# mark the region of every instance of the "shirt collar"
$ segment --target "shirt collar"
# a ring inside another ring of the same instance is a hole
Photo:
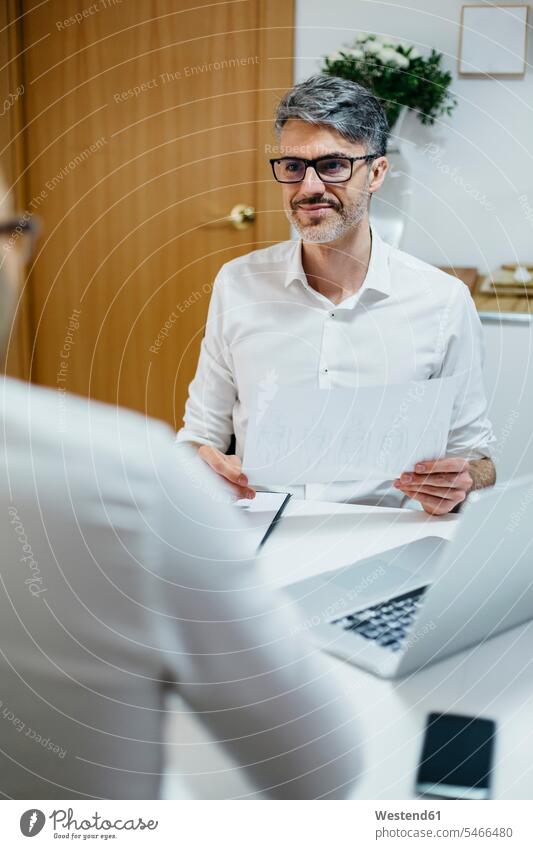
[[[372,290],[379,293],[379,299],[387,297],[391,294],[391,289],[389,255],[389,247],[381,238],[376,231],[372,228],[372,244],[370,260],[366,275],[359,293],[365,290]],[[306,276],[303,268],[301,256],[302,240],[296,240],[290,254],[287,273],[285,279],[285,288],[295,282],[299,282],[308,287]]]

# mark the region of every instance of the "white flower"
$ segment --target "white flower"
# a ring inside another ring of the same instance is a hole
[[[368,40],[370,36],[366,33],[359,33],[356,37],[355,42],[359,44],[362,43],[366,42]]]
[[[375,55],[381,52],[382,48],[383,49],[381,44],[375,41],[369,41],[364,44],[364,50],[366,53]]]
[[[401,54],[396,52],[394,62],[398,68],[408,68],[410,64],[409,59]]]
[[[409,66],[409,60],[401,54],[396,51],[395,49],[386,47],[388,48],[382,48],[378,54],[378,58],[385,64],[390,64],[395,66],[404,68]]]
[[[362,49],[358,48],[349,48],[344,51],[344,52],[350,56],[356,59],[360,59],[363,58],[364,54]]]
[[[417,48],[413,47],[410,52],[409,54],[409,58],[412,59],[420,58],[422,55],[420,51]]]
[[[331,54],[327,57],[329,61],[333,62],[334,61],[338,61],[344,59],[343,55],[339,52],[334,52],[336,53]]]
[[[389,47],[383,47],[377,55],[384,63],[388,63],[395,64],[397,56],[398,55],[395,50]]]

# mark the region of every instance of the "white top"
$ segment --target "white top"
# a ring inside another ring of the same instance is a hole
[[[269,592],[238,509],[228,504],[228,494],[205,464],[187,446],[176,450],[172,432],[166,426],[132,413],[4,378],[0,383],[0,708],[0,796],[16,798],[156,798],[164,765],[165,687],[174,687],[229,751],[261,794],[285,797],[347,796],[360,768],[354,706],[338,686],[332,667],[299,637],[285,597]]]
[[[459,386],[446,453],[473,459],[491,455],[489,445],[495,440],[487,415],[482,373],[482,341],[480,320],[465,283],[391,246],[387,245],[374,230],[369,268],[361,289],[337,306],[309,286],[301,261],[301,241],[288,241],[244,255],[222,266],[215,282],[196,376],[191,384],[184,419],[185,427],[178,432],[177,441],[194,441],[227,450],[232,434],[236,436],[236,452],[242,459],[250,404],[261,381],[329,388],[393,384],[457,375]],[[407,499],[388,482],[368,481],[287,487],[282,480],[279,487],[305,498],[399,506]]]

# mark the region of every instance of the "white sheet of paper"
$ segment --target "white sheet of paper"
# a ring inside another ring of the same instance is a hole
[[[445,453],[457,383],[452,377],[395,385],[362,387],[350,389],[319,389],[296,385],[279,385],[275,395],[267,404],[259,397],[250,416],[244,453],[243,468],[251,485],[288,485],[369,479],[388,480],[396,477],[419,461],[439,458]]]

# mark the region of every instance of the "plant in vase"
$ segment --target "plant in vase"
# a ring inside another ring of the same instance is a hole
[[[458,102],[448,89],[453,76],[441,68],[442,54],[432,49],[429,57],[424,57],[413,45],[394,43],[389,39],[372,34],[360,34],[351,46],[343,47],[337,52],[324,58],[323,73],[351,80],[369,89],[382,102],[391,129],[397,121],[403,107],[415,111],[422,124],[433,124],[438,117],[451,114]]]

